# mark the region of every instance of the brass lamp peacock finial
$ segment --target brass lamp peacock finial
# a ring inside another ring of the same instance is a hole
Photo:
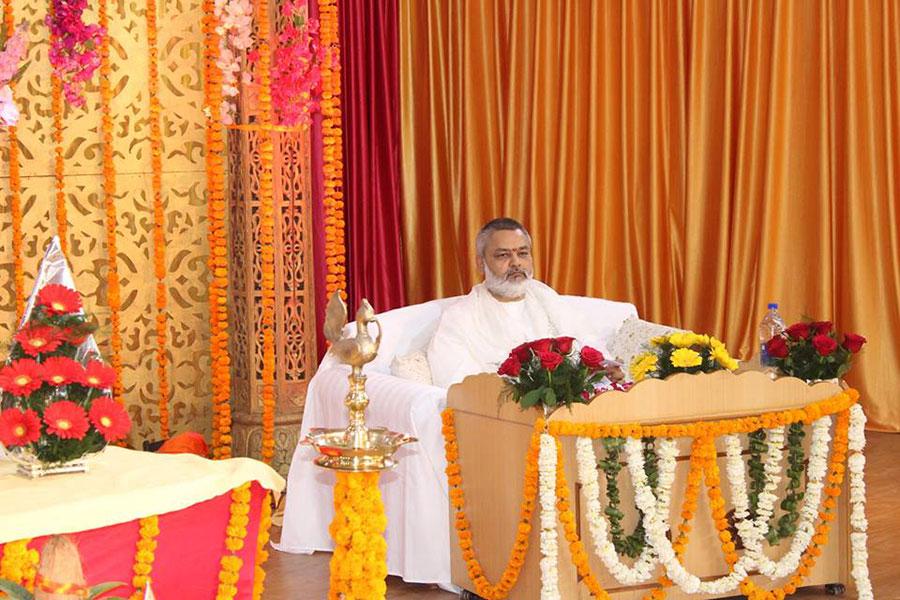
[[[304,441],[314,446],[323,455],[316,459],[316,464],[328,468],[346,471],[378,471],[392,467],[395,463],[392,456],[399,447],[417,439],[382,428],[368,428],[365,423],[365,411],[369,401],[365,388],[366,377],[362,371],[363,366],[376,358],[382,337],[382,330],[371,305],[364,298],[356,314],[356,333],[352,336],[344,332],[348,314],[347,308],[339,292],[335,292],[328,303],[324,328],[325,337],[331,342],[330,353],[352,369],[349,378],[350,388],[345,400],[349,413],[349,426],[345,429],[312,428]],[[373,338],[369,330],[371,323],[378,326],[377,336]]]

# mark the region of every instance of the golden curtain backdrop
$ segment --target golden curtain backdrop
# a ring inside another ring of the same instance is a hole
[[[162,107],[163,191],[166,207],[169,377],[172,383],[170,410],[173,432],[191,429],[207,434],[210,426],[209,311],[207,302],[206,177],[203,163],[205,118],[203,113],[201,0],[167,0],[158,2],[160,97]],[[151,178],[148,83],[148,48],[143,3],[109,3],[114,162],[117,173],[118,267],[121,289],[121,325],[124,398],[134,424],[130,440],[139,446],[141,440],[159,439],[158,383],[156,366],[153,192]],[[107,263],[98,87],[96,73],[86,92],[87,108],[70,108],[65,112],[63,140],[68,217],[69,260],[87,311],[94,313],[101,325],[95,335],[105,359],[109,360],[110,315],[107,294]],[[54,206],[54,153],[48,33],[44,20],[50,3],[44,0],[14,0],[15,21],[29,21],[29,64],[15,90],[22,115],[18,128],[22,181],[25,293],[29,293],[47,242],[57,231]],[[0,233],[0,356],[6,357],[15,327],[15,296],[9,180],[9,142],[6,133],[0,131]],[[86,22],[97,23],[96,4],[84,13]]]
[[[492,217],[506,215],[523,220],[535,237],[537,275],[562,292],[634,301],[643,318],[721,335],[735,354],[747,357],[756,350],[756,326],[768,302],[776,300],[789,323],[805,316],[834,320],[840,331],[859,332],[870,339],[849,379],[861,389],[873,428],[900,429],[900,138],[900,2],[885,0],[758,2],[719,1],[437,0],[431,2],[401,1],[401,74],[405,252],[409,302],[463,293],[477,280],[473,245],[478,226]]]

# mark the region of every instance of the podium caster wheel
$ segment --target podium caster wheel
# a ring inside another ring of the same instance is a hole
[[[834,584],[826,584],[825,590],[828,595],[835,596],[843,595],[846,590],[845,585],[840,583],[836,583]]]
[[[474,593],[464,589],[460,592],[459,596],[460,600],[484,600],[483,598]]]

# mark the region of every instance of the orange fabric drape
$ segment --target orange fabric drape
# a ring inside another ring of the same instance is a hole
[[[785,2],[689,1],[437,0],[430,2],[401,1],[401,74],[404,238],[409,302],[462,293],[478,279],[474,262],[474,237],[481,223],[500,214],[522,219],[534,234],[537,275],[562,292],[633,301],[644,318],[721,335],[737,355],[748,357],[756,351],[756,327],[768,301],[778,301],[788,322],[806,315],[836,321],[839,330],[859,332],[870,339],[849,378],[867,401],[871,426],[900,429],[900,58],[900,1],[813,0]]]

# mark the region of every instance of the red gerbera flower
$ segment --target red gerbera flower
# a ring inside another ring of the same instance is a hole
[[[106,389],[112,387],[116,379],[115,369],[98,360],[90,360],[86,366],[82,383],[87,386],[98,389]]]
[[[31,356],[38,356],[39,354],[52,352],[58,348],[63,341],[59,331],[53,327],[43,326],[27,326],[20,330],[14,337],[15,341],[19,342],[24,352]]]
[[[44,372],[44,380],[54,386],[60,386],[67,385],[71,383],[82,383],[84,376],[84,367],[76,361],[67,357],[48,357],[42,364]]]
[[[43,419],[47,426],[47,432],[64,439],[83,439],[89,428],[87,416],[83,408],[71,401],[63,400],[55,402],[47,407],[44,412]]]
[[[109,443],[126,437],[131,427],[131,420],[124,407],[109,397],[100,397],[93,402],[89,412],[90,421],[94,426]]]
[[[77,331],[72,328],[68,327],[62,330],[62,335],[65,340],[70,344],[77,347],[81,345],[87,338],[87,334],[75,332]]]
[[[37,301],[38,305],[43,306],[48,315],[55,315],[75,313],[82,308],[82,301],[78,292],[62,285],[56,284],[50,284],[43,287],[38,294]]]
[[[10,408],[0,412],[0,443],[8,447],[21,446],[37,441],[40,437],[40,418],[34,410],[28,409],[23,412],[17,408]]]
[[[26,358],[22,358],[7,366],[0,370],[0,388],[18,397],[23,397],[29,395],[43,384],[43,369],[41,365],[32,359]]]

